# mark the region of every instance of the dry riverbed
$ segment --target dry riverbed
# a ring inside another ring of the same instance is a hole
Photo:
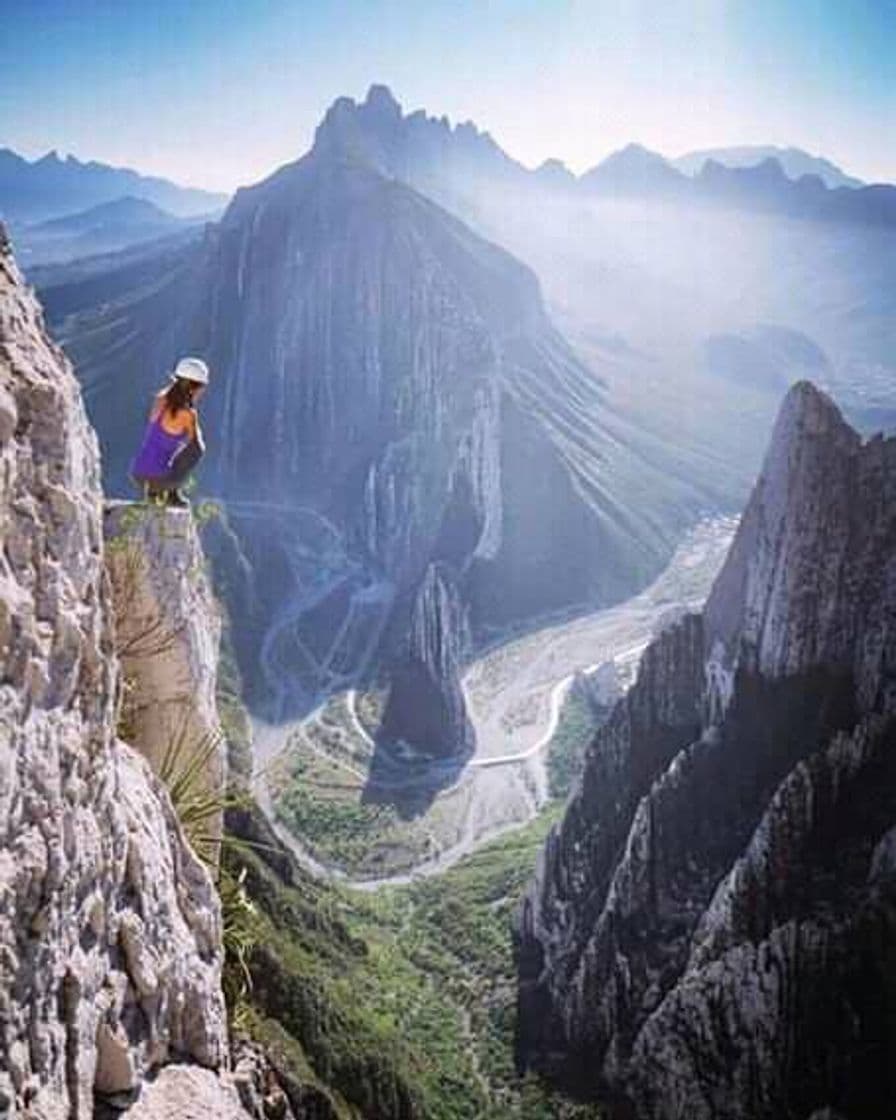
[[[530,633],[487,652],[468,667],[462,683],[476,733],[476,753],[424,811],[407,820],[391,805],[365,803],[362,797],[374,744],[358,710],[371,701],[351,691],[334,696],[302,722],[285,726],[255,725],[254,785],[258,798],[284,838],[310,870],[370,889],[441,872],[488,839],[532,819],[549,799],[546,762],[568,692],[577,674],[595,677],[609,693],[621,691],[633,680],[642,650],[673,616],[701,606],[724,557],[737,523],[735,518],[714,518],[702,522],[684,538],[667,568],[651,586],[623,604]]]

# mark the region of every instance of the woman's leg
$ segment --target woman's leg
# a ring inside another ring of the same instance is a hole
[[[168,483],[163,479],[153,479],[136,476],[131,476],[133,482],[140,492],[143,501],[151,501],[162,497],[166,494],[168,487]]]
[[[185,481],[188,474],[203,457],[203,448],[195,439],[180,450],[173,458],[165,482],[168,487],[178,487]]]

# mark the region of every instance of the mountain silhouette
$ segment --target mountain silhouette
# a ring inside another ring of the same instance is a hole
[[[61,158],[55,150],[36,160],[30,162],[9,148],[0,149],[0,216],[14,226],[42,221],[71,214],[128,196],[146,200],[175,216],[196,216],[218,211],[226,201],[226,195],[180,186],[163,178],[145,176],[131,169],[119,168],[93,161],[83,162],[71,155]]]

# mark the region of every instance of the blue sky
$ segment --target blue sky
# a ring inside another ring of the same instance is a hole
[[[291,0],[0,0],[5,46],[0,71],[0,142],[33,158],[51,148],[225,190],[259,178],[306,150],[325,108],[340,94],[362,98],[372,82],[387,83],[407,111],[420,107],[486,128],[509,153],[532,167],[552,155],[579,172],[632,139],[673,156],[695,147],[751,143],[794,144],[830,158],[863,179],[896,181],[896,0],[656,0],[416,0]]]

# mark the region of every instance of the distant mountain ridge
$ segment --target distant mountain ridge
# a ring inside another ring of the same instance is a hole
[[[769,145],[749,145],[695,150],[670,161],[672,165],[688,176],[698,175],[709,159],[730,168],[743,168],[754,167],[770,158],[776,159],[787,177],[795,181],[807,174],[816,175],[830,188],[843,187],[857,188],[867,185],[861,180],[847,174],[834,163],[820,156],[814,156],[798,148]]]
[[[199,224],[202,219],[176,217],[148,200],[131,196],[126,196],[70,214],[23,227],[14,237],[19,257],[30,273],[33,267],[50,264],[60,264],[146,244],[168,236],[185,233]]]
[[[762,145],[699,150],[671,160],[634,142],[606,157],[577,177],[558,159],[549,159],[531,170],[505,152],[492,136],[469,120],[452,124],[447,116],[429,116],[422,108],[406,114],[387,85],[373,84],[362,102],[341,96],[332,103],[315,134],[315,149],[340,152],[375,168],[382,174],[401,179],[467,218],[475,208],[474,184],[487,182],[520,189],[661,196],[697,202],[720,201],[732,207],[775,209],[809,218],[890,223],[896,221],[896,187],[889,184],[866,185],[826,159],[797,149]],[[95,162],[81,162],[71,155],[62,160],[54,150],[31,163],[9,149],[0,149],[0,215],[14,222],[46,220],[126,195],[144,198],[177,216],[195,216],[222,208],[226,197]],[[778,181],[778,192],[762,191],[770,177]]]
[[[707,201],[750,210],[766,210],[804,219],[854,221],[870,224],[893,225],[896,221],[896,187],[886,184],[873,185],[858,188],[840,187],[829,190],[819,176],[808,174],[795,181],[787,177],[779,161],[771,156],[752,168],[730,168],[712,160],[707,161],[693,183],[698,194]]]
[[[608,156],[604,160],[582,175],[578,182],[581,188],[622,193],[635,192],[684,194],[688,186],[687,180],[661,155],[638,144],[632,143]]]
[[[133,196],[124,196],[114,200],[98,204],[80,211],[57,218],[49,219],[32,227],[35,232],[50,233],[81,233],[101,225],[105,226],[125,222],[149,222],[163,226],[172,226],[178,223],[177,218],[151,201]]]
[[[195,216],[220,210],[227,201],[227,195],[179,185],[163,178],[143,175],[133,169],[113,167],[96,161],[82,162],[70,154],[64,159],[54,150],[31,162],[7,147],[0,151],[0,216],[14,224],[39,222],[73,213],[126,196],[144,199],[178,217]]]
[[[802,163],[789,149],[780,157],[768,155],[754,166],[727,166],[720,160],[706,158],[693,178],[678,168],[672,160],[635,143],[610,155],[577,178],[558,160],[547,160],[534,171],[510,157],[490,135],[469,121],[454,125],[445,117],[430,117],[421,109],[407,115],[386,85],[372,85],[363,103],[342,96],[333,103],[315,134],[315,149],[365,163],[387,176],[403,180],[469,220],[477,217],[477,190],[499,187],[523,191],[556,190],[586,194],[663,198],[700,205],[723,205],[730,208],[776,212],[806,219],[896,224],[896,187],[886,184],[830,187],[823,176],[833,181],[832,164],[806,156]],[[794,169],[801,174],[794,180],[786,169]]]

